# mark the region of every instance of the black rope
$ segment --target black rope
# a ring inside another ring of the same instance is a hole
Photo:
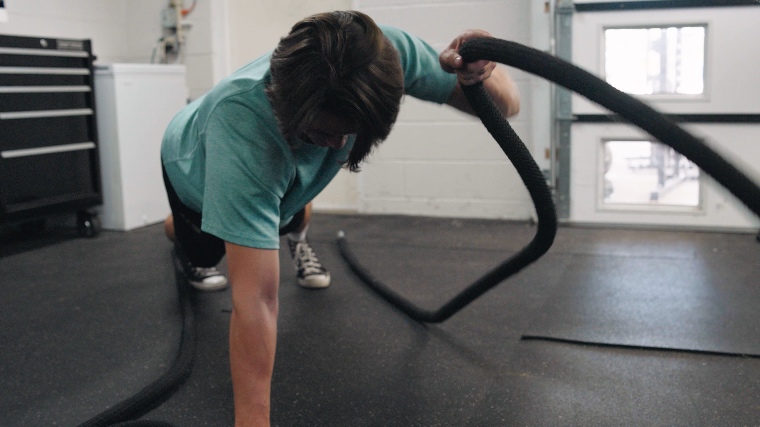
[[[619,344],[580,340],[534,335],[522,335],[520,339],[524,341],[541,341],[559,343],[571,345],[596,347],[605,348],[613,348],[629,350],[653,351],[688,354],[693,354],[724,357],[760,359],[760,355],[744,353],[716,351],[687,349],[629,344]]]
[[[529,151],[494,104],[481,84],[463,87],[466,97],[486,128],[491,134],[512,163],[526,186],[536,208],[538,224],[535,236],[527,246],[469,286],[436,310],[424,310],[377,280],[365,269],[361,266],[351,252],[343,234],[339,234],[338,243],[340,252],[354,273],[380,295],[413,319],[421,322],[436,323],[444,321],[487,291],[541,257],[552,245],[556,234],[557,226],[556,213],[551,192],[542,173]],[[477,55],[466,56],[461,52],[466,60],[478,59]]]
[[[572,64],[538,50],[509,41],[490,38],[482,38],[469,41],[462,46],[460,53],[465,59],[476,58],[503,63],[539,76],[563,86],[616,113],[625,120],[647,132],[656,139],[681,153],[727,189],[757,215],[760,216],[760,187],[743,173],[700,140],[648,105],[610,85],[596,76]]]
[[[464,42],[459,52],[466,62],[488,60],[512,66],[547,79],[580,94],[618,114],[625,120],[641,128],[660,141],[682,154],[725,187],[756,214],[760,217],[760,188],[744,174],[698,139],[664,116],[642,102],[618,90],[589,72],[544,52],[512,42],[493,38],[480,38]],[[436,310],[423,310],[373,277],[358,261],[350,251],[343,232],[339,233],[337,242],[340,252],[354,273],[367,285],[390,303],[415,320],[432,323],[444,321],[487,291],[539,258],[550,248],[556,232],[556,216],[550,192],[544,178],[529,152],[490,100],[482,85],[464,86],[467,98],[485,126],[517,169],[535,204],[538,217],[538,228],[535,236],[528,246],[474,283]]]
[[[177,288],[178,292],[182,326],[180,342],[175,360],[170,368],[160,377],[132,396],[120,402],[83,423],[78,427],[104,427],[109,426],[128,427],[172,427],[168,423],[157,421],[141,420],[133,421],[151,411],[167,400],[186,379],[190,375],[194,361],[196,340],[194,315],[190,299],[190,287],[175,255],[174,262]]]

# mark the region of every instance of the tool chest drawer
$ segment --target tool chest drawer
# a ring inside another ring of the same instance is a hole
[[[0,222],[22,222],[66,211],[76,211],[87,220],[91,215],[87,209],[102,204],[94,97],[93,57],[90,41],[39,37],[0,35]]]

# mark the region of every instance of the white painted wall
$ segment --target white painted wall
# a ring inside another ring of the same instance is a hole
[[[93,43],[93,50],[99,61],[113,62],[122,61],[128,56],[129,48],[127,34],[127,21],[128,1],[70,0],[12,0],[5,2],[8,18],[7,22],[0,22],[0,33],[12,35],[50,37],[51,38],[72,38],[91,39]]]
[[[528,196],[515,170],[478,120],[445,107],[422,102],[409,97],[404,101],[399,118],[391,135],[371,157],[358,176],[356,208],[359,212],[439,216],[526,219],[532,215],[533,209]],[[356,0],[353,7],[370,15],[379,23],[397,26],[424,39],[440,51],[456,36],[468,28],[484,28],[496,37],[531,44],[531,0],[479,0],[466,2],[450,0]],[[531,82],[525,74],[516,70],[510,70],[521,92],[523,101],[521,113],[510,122],[528,146],[532,148],[531,111]]]
[[[345,10],[351,8],[351,0],[260,0],[256,1],[244,0],[229,0],[230,45],[231,63],[233,69],[237,69],[257,57],[273,49],[281,37],[285,36],[293,25],[304,17],[317,13],[336,10]]]

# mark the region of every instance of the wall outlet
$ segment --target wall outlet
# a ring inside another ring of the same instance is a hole
[[[161,23],[163,28],[169,29],[173,29],[177,27],[177,15],[176,11],[172,8],[166,8],[161,11]]]

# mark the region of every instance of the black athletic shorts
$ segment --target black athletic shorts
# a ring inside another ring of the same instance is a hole
[[[222,239],[201,230],[202,215],[188,207],[180,200],[168,178],[162,163],[163,178],[174,221],[175,241],[193,265],[197,267],[211,267],[216,266],[225,254],[225,245]],[[296,230],[300,227],[304,220],[305,210],[301,209],[285,227],[281,228],[279,233],[281,236]]]

